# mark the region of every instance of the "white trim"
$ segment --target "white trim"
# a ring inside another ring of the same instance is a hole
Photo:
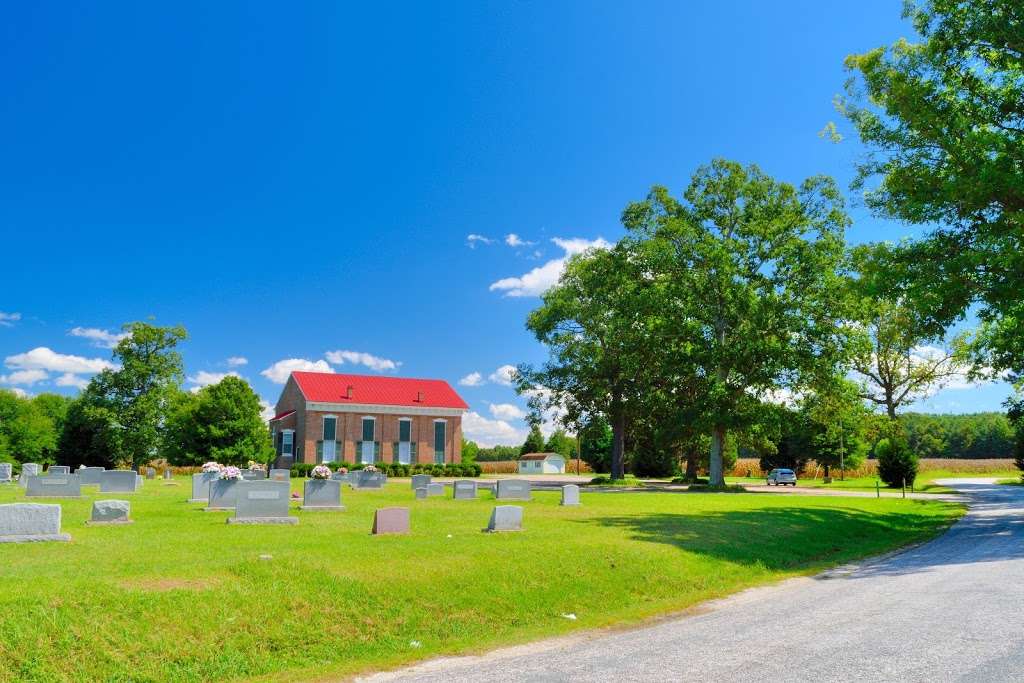
[[[437,416],[460,417],[466,413],[466,409],[434,407],[419,407],[364,404],[344,404],[325,402],[307,402],[305,409],[311,411],[348,413],[370,413],[406,416]]]

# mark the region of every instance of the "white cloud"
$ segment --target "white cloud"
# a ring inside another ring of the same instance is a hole
[[[99,358],[87,358],[79,356],[57,353],[46,347],[38,347],[25,353],[5,357],[5,364],[11,369],[36,369],[54,372],[78,374],[94,374],[106,369],[115,369],[116,367],[113,363]]]
[[[16,387],[3,387],[2,390],[11,392],[15,395],[21,398],[28,398],[32,395],[20,388]]]
[[[461,378],[458,382],[458,385],[472,387],[481,386],[484,382],[480,372],[473,372]]]
[[[594,240],[588,240],[581,238],[564,239],[555,237],[552,241],[565,252],[561,258],[551,260],[518,277],[510,277],[501,279],[491,284],[488,290],[503,292],[505,296],[516,297],[539,296],[552,286],[556,284],[564,271],[567,259],[571,256],[592,249],[606,249],[611,247],[610,243],[601,238]]]
[[[494,420],[486,418],[473,411],[469,411],[462,418],[462,428],[465,438],[471,440],[484,447],[491,447],[499,444],[504,445],[518,445],[525,441],[527,430],[514,427],[504,420]]]
[[[259,373],[271,381],[278,384],[284,384],[287,380],[292,371],[322,372],[329,373],[335,372],[325,360],[310,361],[306,359],[302,359],[293,358],[279,361]]]
[[[226,359],[228,367],[236,367],[243,366],[248,364],[248,359],[244,357],[238,356],[233,356]]]
[[[502,365],[489,375],[489,380],[495,383],[505,386],[511,386],[513,377],[516,372],[515,366],[511,365]]]
[[[526,417],[527,413],[519,407],[513,404],[503,403],[505,404],[489,404],[489,409],[492,416],[497,419],[502,420],[506,420],[521,419]]]
[[[505,236],[505,242],[508,246],[515,247],[519,247],[532,246],[538,244],[534,241],[528,241],[524,240],[518,235],[514,233],[510,233]]]
[[[196,386],[192,387],[191,391],[196,392],[203,387],[218,383],[228,376],[241,377],[238,373],[233,371],[222,373],[203,371],[199,371],[196,375],[188,377],[188,381]]]
[[[70,373],[64,373],[56,379],[55,383],[57,386],[72,387],[83,389],[89,384],[89,381],[83,377]]]
[[[262,398],[260,399],[261,415],[262,419],[266,422],[268,422],[275,416],[275,407],[270,402]]]
[[[375,356],[369,353],[345,350],[327,351],[325,356],[329,362],[338,365],[347,363],[359,365],[362,365],[376,371],[390,371],[395,370],[402,364],[400,362]]]
[[[102,348],[113,348],[123,339],[130,335],[127,333],[114,333],[103,329],[95,328],[74,327],[67,333],[71,336],[79,337],[88,339],[92,341],[94,346]]]
[[[0,326],[8,327],[13,326],[13,324],[21,319],[21,314],[16,312],[9,313],[0,311]]]
[[[44,380],[48,379],[49,375],[46,371],[39,369],[26,369],[16,371],[6,375],[0,375],[0,383],[16,385],[31,385]]]
[[[478,234],[469,234],[467,237],[467,246],[473,249],[479,244],[483,244],[487,245],[492,244],[494,240]]]

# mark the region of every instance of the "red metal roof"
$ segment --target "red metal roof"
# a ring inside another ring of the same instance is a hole
[[[546,460],[549,456],[553,456],[564,457],[557,453],[533,453],[529,454],[522,455],[519,459],[523,461],[535,461],[533,460],[541,461]]]
[[[447,382],[440,380],[309,372],[293,372],[292,376],[308,401],[321,402],[459,409],[467,410],[468,406]],[[347,396],[349,387],[352,387],[351,397]]]
[[[288,410],[274,416],[270,421],[274,421],[282,419],[296,412],[293,410]]]

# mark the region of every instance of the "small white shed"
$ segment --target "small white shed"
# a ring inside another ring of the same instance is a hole
[[[557,453],[532,453],[521,456],[518,462],[518,470],[519,474],[565,474],[565,460],[563,456]]]

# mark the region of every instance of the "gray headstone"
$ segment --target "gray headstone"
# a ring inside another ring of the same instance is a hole
[[[445,492],[444,484],[440,483],[429,483],[426,487],[428,497],[435,497],[444,496]]]
[[[93,503],[89,524],[95,525],[100,524],[127,524],[133,522],[130,518],[130,504],[128,501],[116,500],[100,500]]]
[[[341,493],[342,481],[331,479],[307,479],[304,483],[302,510],[343,510],[345,506],[341,505]]]
[[[215,472],[203,472],[192,475],[192,492],[190,502],[201,502],[208,503],[210,496],[210,483],[219,479],[219,474]]]
[[[134,493],[138,490],[140,482],[140,478],[134,470],[106,470],[101,474],[100,481],[100,491],[104,493]]]
[[[0,542],[59,541],[69,541],[71,536],[60,532],[61,520],[61,506],[54,504],[19,503],[15,504],[0,505]]]
[[[236,502],[235,517],[227,519],[229,524],[298,524],[298,517],[289,517],[290,487],[288,482],[265,480],[240,481],[236,486]]]
[[[489,522],[487,532],[522,531],[523,508],[519,506],[504,505],[494,506]]]
[[[143,479],[142,475],[136,474],[136,491],[141,490],[143,486],[144,479]]]
[[[222,479],[218,478],[210,482],[208,504],[206,510],[225,510],[234,509],[236,504],[236,490],[238,486],[243,480],[231,479]]]
[[[166,480],[170,480],[173,478],[173,474],[170,468],[163,470],[163,479]]]
[[[69,466],[52,465],[47,468],[47,474],[67,475],[71,473]]]
[[[372,535],[397,534],[404,534],[409,532],[410,528],[410,513],[409,508],[396,507],[377,509],[375,512],[372,530]]]
[[[428,498],[428,491],[426,486],[424,486],[419,488],[415,489],[414,493],[416,499],[420,500]]]
[[[76,472],[76,474],[79,478],[82,486],[93,485],[100,485],[101,481],[101,475],[106,469],[102,467],[80,467]]]
[[[562,491],[561,502],[561,506],[576,506],[580,505],[580,490],[578,485],[572,484],[562,486],[561,491]]]
[[[277,481],[290,481],[291,475],[291,469],[271,469],[269,474],[271,479]]]
[[[337,471],[332,474],[331,479],[337,481],[345,483],[350,483],[350,475],[347,473],[342,473]]]
[[[527,501],[531,500],[531,483],[527,480],[502,479],[497,482],[495,493],[495,498],[501,500],[516,500]]]
[[[12,475],[13,469],[11,463],[0,463],[0,483],[10,483],[12,480]]]
[[[27,484],[27,478],[30,476],[36,476],[42,474],[42,466],[36,463],[22,463],[21,473],[18,482],[23,489]]]
[[[267,472],[264,470],[256,470],[244,469],[241,471],[243,480],[249,481],[266,480],[267,478]]]
[[[67,474],[63,475],[53,474],[45,476],[29,476],[27,480],[26,497],[67,498],[81,498],[80,481],[76,475]]]
[[[411,476],[411,487],[414,491],[419,488],[424,487],[431,483],[432,479],[431,475],[427,474],[417,474]]]
[[[357,488],[374,489],[378,489],[382,488],[386,482],[386,475],[380,472],[367,472],[363,469],[350,474],[349,481]],[[357,477],[353,480],[353,474]]]
[[[477,482],[472,480],[456,480],[453,485],[453,498],[456,500],[472,500],[477,498]]]
[[[153,481],[156,477],[156,472],[155,468],[151,467],[147,467],[145,473],[145,478]]]

